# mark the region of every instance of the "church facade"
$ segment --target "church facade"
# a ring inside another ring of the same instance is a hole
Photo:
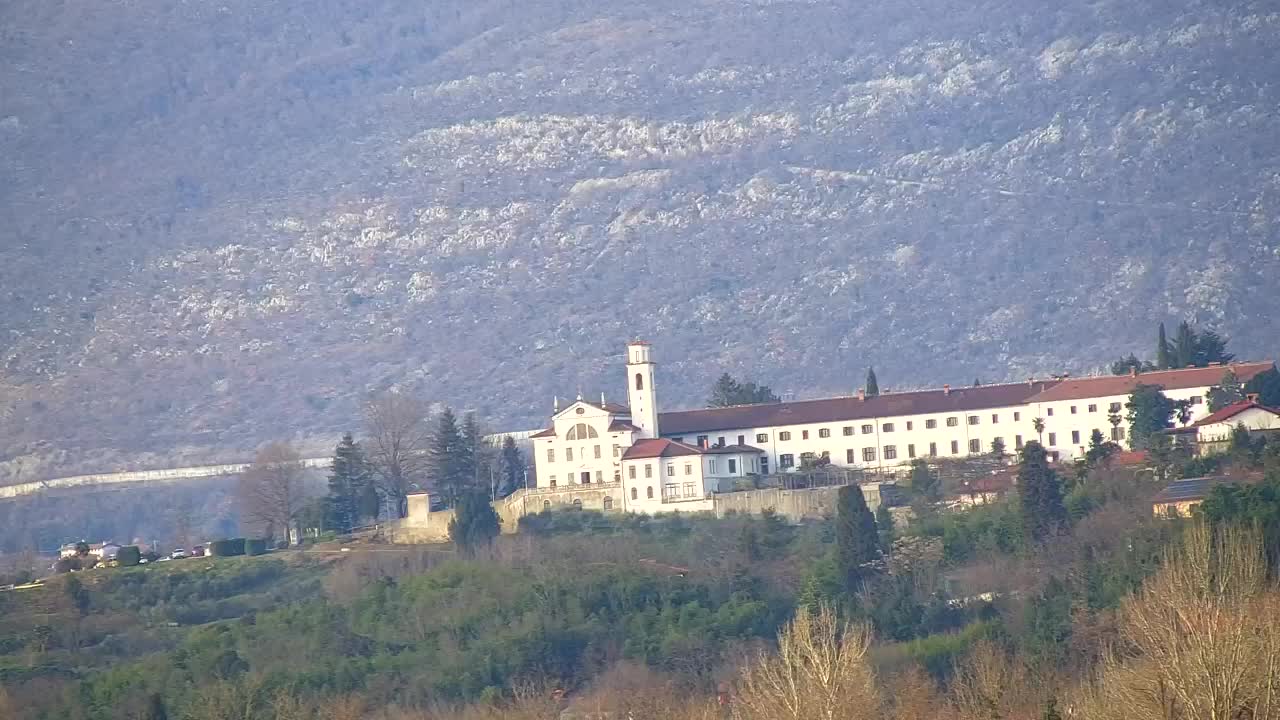
[[[882,472],[901,470],[915,459],[959,458],[986,454],[1001,444],[1011,455],[1032,439],[1040,441],[1057,460],[1083,455],[1093,431],[1126,446],[1123,402],[1136,384],[1160,385],[1171,399],[1191,401],[1190,424],[1208,415],[1206,394],[1230,368],[1242,383],[1275,366],[1269,361],[1118,376],[1032,380],[1020,383],[936,389],[707,409],[660,412],[651,345],[637,341],[626,346],[627,405],[578,399],[562,408],[557,401],[549,427],[532,435],[536,490],[559,495],[589,486],[593,496],[603,493],[602,510],[651,513],[710,510],[714,493],[727,492],[749,475],[794,471],[808,460],[826,459],[833,465]]]

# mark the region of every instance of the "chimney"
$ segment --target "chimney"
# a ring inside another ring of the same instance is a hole
[[[861,388],[857,392],[857,397],[859,401],[865,401],[866,398],[865,393],[865,389]]]
[[[943,388],[944,392],[944,396],[945,395],[949,396],[951,389],[949,384],[944,384]]]
[[[1137,367],[1131,367],[1130,370],[1130,377],[1135,379],[1138,375],[1138,371]]]
[[[1251,403],[1258,403],[1259,399],[1259,393],[1247,393],[1246,396],[1246,400]]]

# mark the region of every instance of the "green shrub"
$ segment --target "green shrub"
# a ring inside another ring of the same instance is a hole
[[[265,554],[267,551],[267,541],[264,539],[248,539],[243,541],[244,554],[254,556]]]
[[[140,563],[141,557],[141,550],[136,546],[124,546],[117,552],[116,559],[120,567],[131,567],[136,566]]]

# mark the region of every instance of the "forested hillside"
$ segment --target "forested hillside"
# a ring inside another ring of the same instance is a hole
[[[176,3],[16,0],[0,5],[0,454],[8,479],[122,465],[146,451],[199,457],[285,434],[326,435],[352,427],[359,399],[396,384],[519,427],[537,425],[553,393],[598,388],[620,393],[620,342],[636,336],[658,342],[663,398],[670,406],[696,404],[720,372],[746,373],[785,393],[851,392],[868,364],[881,368],[881,385],[1026,377],[1027,373],[1096,368],[1123,352],[1148,349],[1155,320],[1185,318],[1222,331],[1242,358],[1277,354],[1269,300],[1280,292],[1277,242],[1280,16],[1272,2],[933,0],[911,3],[622,0],[405,0]]]

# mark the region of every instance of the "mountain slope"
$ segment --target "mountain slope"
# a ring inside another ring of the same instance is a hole
[[[320,438],[355,425],[359,398],[397,384],[517,427],[538,424],[553,392],[620,390],[620,342],[635,336],[656,341],[667,405],[697,404],[714,376],[727,369],[796,393],[850,392],[874,363],[885,385],[1025,377],[1028,373],[1093,368],[1123,351],[1146,349],[1154,320],[1189,318],[1222,329],[1239,355],[1274,356],[1276,325],[1269,310],[1280,276],[1276,218],[1280,14],[1267,2],[1072,2],[1048,11],[1042,2],[926,0],[904,8],[849,2],[538,0],[343,3],[327,0],[202,5],[14,1],[0,15],[0,216],[11,218],[0,246],[0,439],[10,477],[135,462],[151,453],[206,457],[288,433]]]

